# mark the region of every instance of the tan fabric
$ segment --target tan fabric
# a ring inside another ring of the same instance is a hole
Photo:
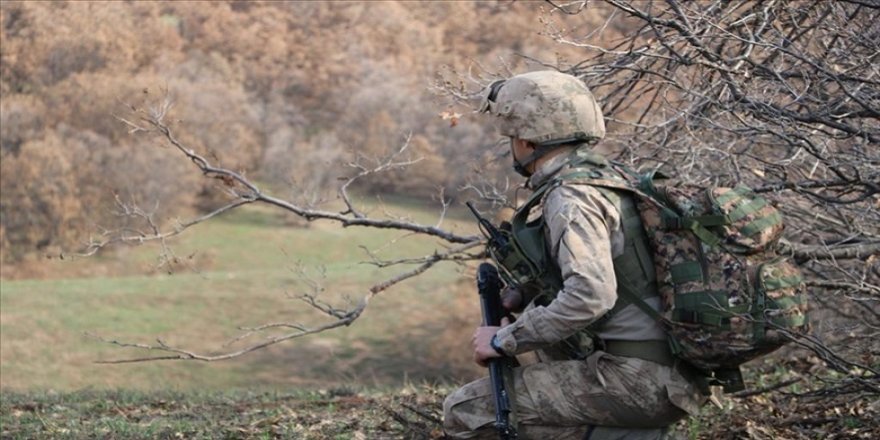
[[[674,368],[635,358],[617,357],[598,350],[587,359],[544,362],[515,369],[513,388],[521,438],[527,439],[581,439],[590,426],[603,426],[590,438],[641,439],[661,438],[664,428],[689,413],[695,414],[705,399],[694,384]],[[554,357],[542,356],[542,350],[584,328],[612,308],[617,297],[612,259],[623,252],[624,239],[619,212],[598,191],[589,186],[564,184],[549,191],[545,198],[541,212],[547,222],[547,244],[563,275],[563,287],[554,301],[545,307],[530,304],[514,323],[498,331],[498,341],[505,351],[518,354],[535,350],[539,358],[545,361]],[[494,428],[494,402],[488,382],[485,378],[466,385],[449,396],[444,405],[446,432],[455,438],[498,438]],[[634,306],[629,306],[614,316],[604,326],[599,335],[606,339],[639,340],[664,340],[666,334],[653,320]],[[547,161],[529,180],[533,189],[564,169],[568,154],[562,154]]]
[[[688,412],[695,413],[699,408],[691,395],[696,392],[676,369],[640,359],[615,356],[599,351],[582,361],[566,361],[535,364],[514,369],[515,410],[521,439],[582,439],[589,428],[596,425],[603,426],[594,438],[660,438],[664,428],[685,416]],[[446,433],[454,438],[468,439],[477,438],[493,439],[498,437],[494,427],[495,413],[494,402],[488,379],[484,378],[466,385],[449,396],[444,403],[444,426]]]
[[[560,267],[563,279],[563,287],[554,301],[545,307],[530,307],[511,325],[498,332],[499,345],[508,353],[523,353],[557,342],[586,327],[613,307],[617,297],[617,288],[612,260],[623,253],[624,239],[620,216],[615,207],[594,188],[587,185],[565,184],[550,190],[544,200],[542,213],[547,223],[547,242],[551,245],[550,254]],[[598,333],[603,339],[637,340],[665,340],[665,333],[657,323],[634,305],[630,305],[611,318]],[[533,189],[555,175],[563,172],[569,156],[563,153],[545,162],[528,181]],[[647,302],[659,310],[659,298]]]

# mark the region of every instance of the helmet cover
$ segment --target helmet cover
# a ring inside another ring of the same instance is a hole
[[[592,94],[583,82],[574,76],[555,71],[539,71],[514,76],[504,82],[497,81],[483,91],[483,101],[479,111],[491,113],[499,119],[499,130],[502,135],[526,140],[538,145],[557,144],[579,141],[588,141],[602,139],[606,133],[601,109]]]

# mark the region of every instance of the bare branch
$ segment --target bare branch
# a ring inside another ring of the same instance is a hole
[[[737,392],[731,394],[732,397],[739,398],[743,398],[763,394],[783,388],[787,387],[794,384],[802,382],[803,378],[796,378],[787,380],[768,386],[757,389]]]
[[[182,233],[187,229],[239,207],[253,202],[254,200],[246,198],[241,198],[201,216],[175,225],[173,230],[162,232],[150,214],[133,205],[125,205],[117,198],[117,204],[123,208],[119,215],[141,219],[149,225],[151,229],[150,233],[127,228],[116,230],[106,230],[97,238],[93,237],[86,245],[84,250],[78,253],[61,255],[64,257],[86,257],[91,256],[109,246],[119,244],[138,245],[153,241],[160,241],[164,247],[166,240]]]
[[[793,256],[797,261],[818,260],[825,260],[866,259],[872,256],[880,254],[880,241],[875,241],[863,243],[829,246],[813,245],[815,246],[795,245],[783,240],[779,243],[780,253]]]
[[[406,137],[405,141],[398,150],[394,152],[384,160],[379,161],[373,166],[368,168],[361,163],[362,157],[358,155],[358,160],[346,164],[350,167],[358,171],[354,176],[348,178],[345,182],[339,189],[339,193],[347,207],[347,210],[342,212],[341,215],[351,215],[359,219],[366,218],[364,214],[355,208],[348,193],[348,189],[354,182],[365,177],[395,169],[404,168],[419,162],[422,158],[404,161],[397,161],[397,158],[403,154],[409,147],[412,136],[410,132]]]
[[[269,195],[242,173],[212,163],[207,157],[184,145],[164,121],[172,107],[172,100],[167,98],[145,111],[134,109],[137,115],[136,122],[126,118],[116,117],[134,132],[154,132],[160,134],[164,140],[191,162],[205,177],[221,181],[233,201],[200,217],[175,225],[171,230],[163,231],[151,214],[132,204],[125,204],[117,199],[122,216],[138,219],[147,226],[143,231],[132,228],[103,232],[100,237],[91,240],[80,255],[90,256],[113,244],[140,244],[151,241],[159,241],[163,247],[163,254],[175,258],[165,242],[190,227],[247,204],[262,203],[290,212],[308,221],[331,220],[344,227],[355,226],[397,230],[436,238],[446,243],[456,245],[446,251],[411,259],[407,263],[419,266],[373,285],[356,303],[350,302],[344,309],[328,303],[318,297],[324,290],[317,282],[306,282],[312,290],[296,297],[331,320],[313,327],[297,323],[280,322],[240,328],[244,333],[226,343],[224,348],[257,333],[283,329],[292,331],[279,335],[271,335],[267,339],[240,349],[219,353],[203,353],[170,345],[158,339],[156,344],[132,343],[88,334],[92,338],[116,346],[162,353],[158,356],[148,356],[104,361],[100,363],[123,363],[162,360],[194,360],[210,362],[234,358],[282,342],[349,325],[361,315],[373,297],[399,283],[424,272],[442,261],[466,262],[479,256],[466,252],[484,243],[478,235],[460,235],[441,228],[450,203],[440,191],[441,211],[436,225],[423,225],[409,220],[397,218],[372,218],[357,208],[350,197],[349,190],[352,184],[368,176],[409,166],[419,162],[421,158],[405,158],[412,138],[409,134],[399,148],[383,159],[375,160],[359,155],[347,165],[356,172],[346,179],[337,192],[347,208],[341,212],[332,212],[301,205]]]
[[[322,332],[336,328],[349,325],[359,316],[367,304],[363,304],[363,307],[353,310],[350,315],[346,316],[342,319],[311,328],[304,328],[295,332],[269,338],[265,341],[242,349],[217,355],[203,354],[170,346],[159,340],[157,345],[130,343],[112,339],[108,339],[94,334],[86,333],[86,336],[105,343],[125,348],[136,348],[149,351],[163,352],[172,354],[161,356],[138,357],[115,360],[109,360],[95,361],[100,364],[116,364],[166,360],[193,360],[209,362],[220,361],[235,358],[254,351],[282,342]]]
[[[313,327],[292,323],[272,323],[249,328],[241,328],[245,333],[224,344],[226,346],[259,332],[275,329],[294,329],[294,332],[270,337],[263,341],[238,350],[217,354],[206,354],[171,346],[160,340],[155,344],[132,343],[106,338],[89,333],[85,335],[108,344],[126,348],[136,348],[156,352],[171,353],[167,355],[129,358],[114,360],[102,360],[97,363],[112,364],[170,360],[192,360],[212,362],[235,358],[275,344],[341,327],[350,325],[359,318],[374,297],[380,293],[401,282],[423,273],[439,262],[447,260],[451,255],[457,255],[481,244],[481,242],[473,242],[454,248],[444,253],[437,253],[425,259],[418,267],[372,286],[354,307],[349,310],[338,309],[317,299],[317,295],[305,294],[299,297],[308,304],[334,318],[335,320]]]

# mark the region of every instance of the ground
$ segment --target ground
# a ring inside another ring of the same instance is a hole
[[[172,244],[191,266],[170,274],[154,270],[157,248],[144,247],[84,260],[50,260],[3,267],[0,307],[0,438],[257,438],[350,439],[440,438],[440,409],[443,397],[456,385],[485,373],[470,362],[469,337],[480,316],[470,268],[446,264],[379,296],[360,320],[350,327],[285,344],[232,361],[214,364],[183,362],[113,365],[95,364],[96,360],[118,358],[137,354],[90,340],[85,331],[145,343],[159,337],[181,345],[212,351],[223,349],[222,343],[237,334],[236,326],[283,320],[306,322],[318,319],[285,295],[305,288],[294,269],[300,263],[313,275],[326,270],[327,300],[342,301],[345,294],[359,295],[366,284],[380,280],[391,272],[362,263],[366,258],[358,245],[390,255],[411,256],[434,250],[437,244],[392,232],[338,227],[322,223],[294,227],[282,215],[262,209],[248,209],[190,231]],[[811,391],[826,385],[816,378],[835,379],[818,359],[803,351],[788,350],[746,366],[747,383],[752,390],[790,383],[772,391],[745,397],[721,396],[722,409],[708,404],[700,416],[679,424],[679,433],[690,438],[816,439],[875,438],[880,429],[880,405],[876,396],[850,394],[810,396]],[[389,210],[410,213],[429,223],[436,211],[410,202],[396,200]],[[473,222],[463,215],[452,215],[448,226],[467,231]]]
[[[443,397],[451,390],[450,386],[422,385],[382,391],[358,390],[348,387],[293,393],[228,393],[97,391],[34,394],[4,393],[0,407],[0,437],[5,439],[64,438],[77,439],[108,438],[144,439],[167,438],[207,439],[224,438],[247,439],[285,438],[308,439],[443,439],[440,420]],[[777,393],[742,398],[722,397],[723,410],[708,404],[700,416],[678,424],[677,433],[681,438],[700,439],[874,439],[880,430],[880,400],[846,398],[824,399],[798,398],[784,394]]]

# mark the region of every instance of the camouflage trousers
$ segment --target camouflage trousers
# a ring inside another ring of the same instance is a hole
[[[598,350],[585,360],[560,361],[534,364],[516,368],[513,372],[513,400],[520,439],[582,439],[590,432],[589,439],[665,439],[665,428],[689,414],[695,414],[704,400],[697,387],[674,368],[631,357],[618,357]],[[495,412],[491,386],[487,377],[457,389],[444,401],[444,429],[451,438],[472,439],[498,439],[494,428]]]

